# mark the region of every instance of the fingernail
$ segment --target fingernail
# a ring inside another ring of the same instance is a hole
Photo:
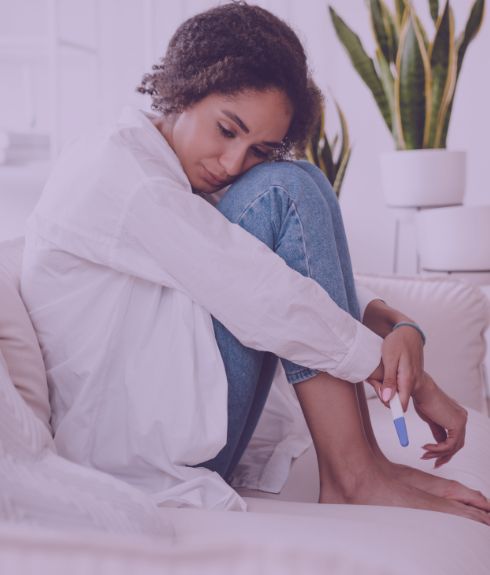
[[[382,397],[383,401],[387,402],[389,401],[391,397],[391,393],[392,393],[390,388],[385,388],[382,393]]]

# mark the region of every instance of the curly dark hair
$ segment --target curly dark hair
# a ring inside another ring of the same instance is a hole
[[[153,72],[145,75],[137,89],[140,93],[151,95],[152,109],[165,115],[180,112],[213,93],[234,94],[247,89],[252,90],[280,89],[287,95],[293,106],[293,117],[278,158],[302,155],[312,130],[317,122],[323,105],[323,96],[310,75],[303,46],[294,31],[284,21],[262,8],[248,4],[243,1],[233,1],[198,14],[182,23],[171,39],[164,57],[153,68]]]

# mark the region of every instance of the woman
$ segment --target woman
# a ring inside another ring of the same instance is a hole
[[[164,59],[143,81],[139,91],[151,95],[155,116],[127,109],[117,125],[80,138],[63,152],[28,226],[21,289],[42,345],[51,393],[53,430],[58,451],[71,460],[100,469],[139,487],[166,504],[242,509],[240,497],[221,479],[229,480],[253,432],[268,393],[278,356],[282,360],[288,381],[293,384],[314,440],[321,476],[320,502],[342,502],[404,506],[445,511],[489,523],[489,503],[483,495],[465,487],[388,461],[379,450],[370,423],[361,380],[372,381],[385,404],[397,387],[405,409],[411,396],[419,413],[429,424],[438,443],[425,446],[426,456],[442,465],[463,445],[466,412],[443,393],[422,369],[422,338],[416,326],[392,327],[407,317],[378,300],[366,301],[360,314],[340,212],[327,180],[316,168],[304,162],[285,161],[302,151],[321,108],[321,95],[309,76],[304,50],[295,34],[285,23],[261,8],[235,1],[188,19],[173,36]],[[229,186],[216,208],[203,198]]]

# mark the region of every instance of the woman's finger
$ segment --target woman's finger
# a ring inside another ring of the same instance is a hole
[[[414,384],[415,378],[412,372],[406,368],[403,367],[403,362],[401,358],[398,369],[398,370],[396,387],[398,391],[401,405],[404,412],[407,411]]]
[[[446,463],[450,461],[454,454],[449,454],[442,457],[437,458],[434,464],[434,468],[438,468]]]
[[[448,439],[448,434],[444,428],[440,425],[430,420],[427,421],[427,422],[431,430],[433,436],[439,445],[440,444],[444,442]]]
[[[456,500],[484,511],[490,511],[490,500],[484,494],[479,491],[471,489],[456,481],[452,480],[447,482],[447,491],[443,496],[448,499]]]
[[[446,451],[447,452],[439,453],[426,453],[420,457],[420,459],[425,460],[439,459],[440,458],[446,456],[452,456],[453,454],[452,452]]]
[[[381,396],[380,396],[383,402],[388,403],[394,395],[397,390],[397,379],[398,359],[393,357],[394,356],[389,357],[383,357],[384,371],[383,383],[380,390]]]
[[[449,456],[450,458],[456,454],[463,446],[463,444],[459,442],[454,445],[449,446],[444,450],[437,449],[427,450],[421,458],[426,460],[431,459],[436,459]]]
[[[445,452],[453,452],[456,447],[459,443],[456,439],[448,437],[445,441],[437,444],[427,444],[421,447],[427,451],[434,454],[439,455]]]
[[[379,381],[372,379],[368,379],[367,382],[371,384],[380,400],[382,401],[382,394],[381,396],[382,390],[382,385]],[[383,403],[384,406],[385,404],[385,407],[389,407],[389,405]]]

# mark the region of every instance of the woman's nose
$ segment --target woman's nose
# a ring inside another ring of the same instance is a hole
[[[228,176],[236,176],[240,175],[243,171],[244,161],[246,152],[240,148],[236,147],[227,150],[220,156],[220,163],[223,168],[226,172]]]

